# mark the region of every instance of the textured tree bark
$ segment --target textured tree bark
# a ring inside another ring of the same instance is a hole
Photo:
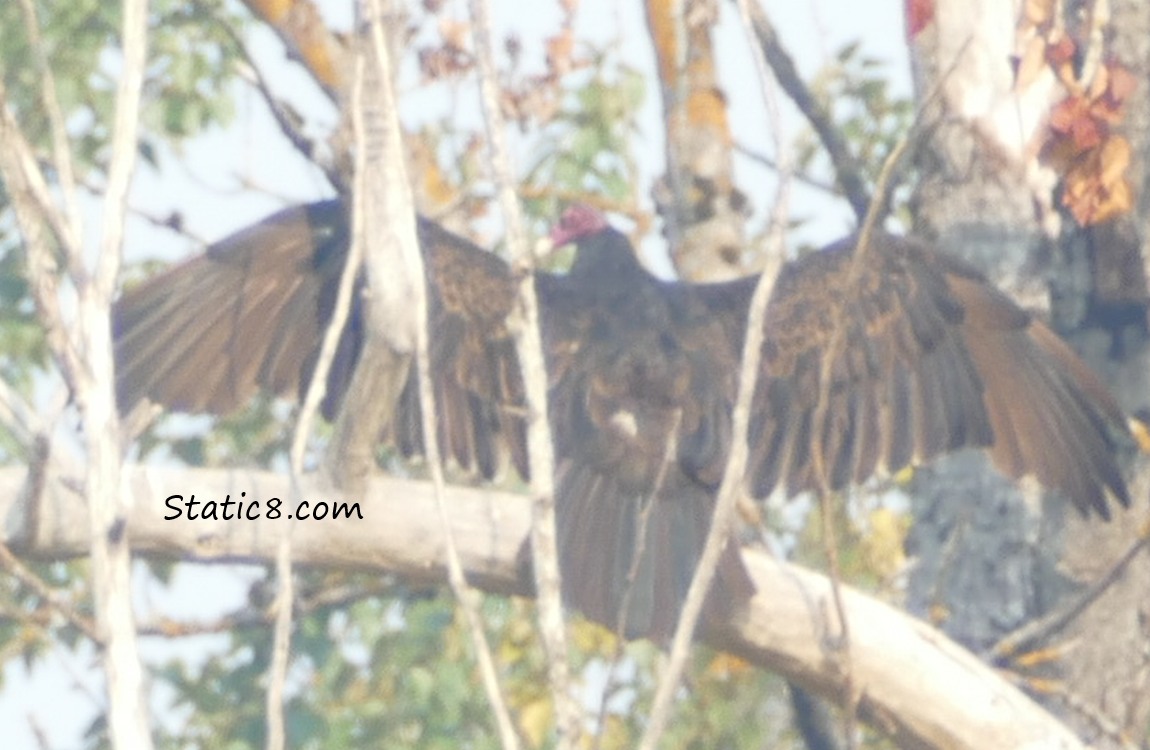
[[[664,224],[664,233],[673,250],[675,266],[682,278],[693,281],[720,281],[746,274],[750,269],[744,234],[746,197],[734,186],[731,136],[725,95],[719,84],[711,35],[719,14],[718,0],[684,3],[673,0],[645,0],[647,19],[656,54],[666,131],[667,172],[655,195]]]
[[[1067,93],[1049,69],[1022,83],[1015,76],[1024,14],[1012,3],[939,0],[929,21],[911,40],[920,98],[935,94],[925,113],[928,137],[916,160],[922,176],[913,201],[917,231],[979,266],[1030,309],[1051,317],[1058,329],[1111,385],[1128,411],[1145,406],[1150,390],[1145,320],[1145,281],[1139,263],[1130,263],[1146,240],[1132,213],[1084,230],[1059,205],[1058,174],[1036,158],[1046,138],[1048,113]],[[953,637],[977,652],[991,647],[1006,634],[1067,603],[1128,550],[1146,516],[1146,461],[1131,462],[1132,510],[1116,513],[1111,523],[1082,519],[1059,498],[1044,497],[1034,488],[1019,489],[995,475],[981,456],[962,455],[918,471],[914,484],[916,526],[908,541],[919,562],[910,580],[909,604],[912,611],[929,616]],[[1055,678],[1040,700],[1097,747],[1119,746],[1122,736],[1143,737],[1150,712],[1150,559],[1143,553],[1104,595],[1071,623],[1030,645],[1031,649],[1074,646],[1057,652],[1057,659],[1027,672],[1032,677]],[[1115,0],[1114,46],[1105,55],[1117,54],[1144,82],[1150,57],[1146,51],[1150,9],[1136,0]],[[1143,86],[1122,125],[1144,160],[1147,142],[1147,99]],[[1066,18],[1081,18],[1099,4],[1067,2]],[[1110,280],[1115,265],[1133,268],[1120,292]],[[1145,206],[1145,174],[1133,175],[1137,205]],[[1138,314],[1117,315],[1107,296],[1121,298],[1120,309]]]
[[[350,53],[337,35],[333,34],[324,21],[316,5],[309,0],[244,0],[244,4],[257,16],[261,18],[272,28],[285,44],[292,55],[302,63],[333,98],[345,93],[350,83]]]

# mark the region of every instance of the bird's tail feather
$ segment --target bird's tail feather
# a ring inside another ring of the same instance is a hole
[[[711,525],[714,502],[712,492],[672,470],[653,497],[628,494],[613,480],[584,465],[568,462],[560,467],[555,485],[560,562],[565,602],[592,619],[628,638],[647,637],[662,643],[670,640]],[[729,541],[721,556],[704,611],[704,617],[725,618],[735,604],[750,597],[755,589],[734,542]]]

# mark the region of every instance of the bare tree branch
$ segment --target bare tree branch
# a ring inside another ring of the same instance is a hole
[[[748,6],[755,33],[762,51],[780,85],[811,124],[826,150],[847,200],[860,221],[865,217],[871,197],[864,180],[861,167],[825,108],[818,102],[809,88],[798,74],[791,56],[784,47],[763,8],[756,2]]]
[[[865,685],[859,713],[903,745],[976,750],[1027,746],[1078,749],[1084,746],[1062,725],[992,669],[929,625],[845,585],[843,602],[854,629],[854,671],[859,685]],[[124,490],[133,502],[126,530],[136,554],[189,560],[258,562],[272,560],[285,523],[265,516],[268,498],[287,496],[291,489],[288,477],[265,472],[126,468]],[[826,577],[753,551],[742,552],[758,592],[745,609],[703,633],[705,640],[762,668],[775,670],[826,697],[838,694],[842,678],[825,652],[826,606],[832,594]],[[293,532],[296,565],[389,571],[418,584],[445,580],[443,533],[430,484],[379,476],[368,481],[372,503],[362,509],[363,519],[300,523]],[[527,595],[531,586],[519,577],[518,553],[531,528],[531,499],[521,495],[450,486],[451,526],[468,580],[494,593]],[[52,475],[47,481],[41,521],[34,530],[13,523],[23,512],[14,498],[26,475],[22,468],[0,469],[0,540],[26,555],[55,559],[86,555],[86,533],[73,522],[85,505],[69,476]],[[244,521],[170,519],[194,490],[198,500],[236,498],[246,490],[246,502],[259,501],[258,518]],[[307,476],[302,490],[313,503],[341,500],[315,476]],[[167,500],[177,492],[182,500]]]
[[[93,622],[80,614],[70,602],[65,601],[62,597],[12,554],[8,546],[0,542],[0,566],[39,596],[50,608],[58,613],[83,633],[97,646],[102,646],[103,642]]]
[[[153,621],[140,624],[137,630],[141,636],[175,638],[224,633],[251,628],[265,629],[275,621],[274,613],[269,613],[267,609],[249,605],[241,609],[209,621],[184,621],[162,616]],[[299,596],[296,600],[294,610],[301,615],[308,615],[324,608],[344,607],[370,598],[396,593],[399,585],[389,580],[370,585],[345,586],[332,589],[323,589]]]
[[[55,207],[47,181],[39,166],[35,150],[22,131],[7,101],[6,89],[0,81],[0,133],[3,137],[4,149],[0,167],[3,171],[7,190],[13,201],[14,208],[25,211],[27,219],[21,219],[21,224],[32,223],[30,219],[50,232],[57,245],[64,248],[67,253],[76,253],[81,239],[60,211]]]
[[[229,37],[243,59],[237,70],[238,76],[250,83],[263,100],[280,131],[291,145],[306,159],[319,167],[333,185],[340,187],[346,185],[346,176],[332,158],[322,159],[315,142],[300,129],[301,117],[287,103],[276,96],[262,69],[252,56],[248,46],[233,27],[226,23],[221,22],[216,25]]]
[[[1150,523],[1139,530],[1139,536],[1130,546],[1124,555],[1102,575],[1057,608],[1011,632],[1001,638],[981,655],[986,661],[993,662],[1012,657],[1064,628],[1087,609],[1123,575],[1133,560],[1144,550],[1150,547]]]
[[[244,4],[271,27],[287,47],[289,54],[304,65],[333,101],[341,100],[349,88],[347,79],[350,69],[348,50],[324,22],[319,10],[311,0],[243,0]]]
[[[540,628],[546,654],[559,734],[558,747],[563,750],[574,745],[581,732],[580,708],[571,694],[566,629],[563,614],[555,521],[554,490],[554,460],[548,416],[547,380],[539,323],[539,314],[533,278],[534,259],[527,242],[518,201],[500,104],[491,38],[491,24],[486,0],[470,0],[470,9],[479,75],[481,100],[496,186],[507,234],[507,241],[513,266],[522,274],[519,289],[519,320],[516,329],[516,349],[523,372],[528,425],[528,444],[530,480],[534,512],[531,538],[532,560],[536,584]]]
[[[131,552],[124,526],[130,510],[121,485],[121,443],[114,388],[110,309],[119,271],[129,190],[135,168],[147,39],[148,0],[124,0],[121,36],[122,60],[116,99],[107,187],[104,198],[99,254],[93,274],[85,273],[79,246],[68,247],[73,278],[78,294],[77,320],[83,364],[75,373],[75,394],[83,419],[87,460],[84,483],[87,509],[91,570],[97,624],[104,646],[102,657],[107,684],[109,733],[115,747],[147,750],[152,744],[148,707],[144,697],[143,668],[139,658],[131,595]]]
[[[0,380],[0,422],[7,426],[22,445],[30,445],[37,437],[48,434],[48,427],[34,408],[13,388],[6,381]]]
[[[715,39],[720,19],[719,2],[684,3],[679,0],[643,0],[646,24],[653,46],[661,98],[666,161],[664,174],[653,190],[658,211],[663,219],[663,233],[671,246],[672,261],[681,278],[697,282],[725,280],[748,274],[756,257],[742,252],[746,247],[746,196],[736,187],[728,97],[719,78]]]
[[[8,103],[2,75],[0,78],[0,165],[0,171],[22,236],[27,257],[27,273],[30,287],[40,318],[43,322],[49,347],[70,390],[75,391],[75,374],[79,367],[78,345],[60,310],[58,294],[58,268],[54,252],[54,247],[65,247],[70,242],[77,242],[63,218],[53,205],[46,181],[37,164],[34,151],[24,135]],[[65,249],[70,256],[78,254],[78,249]]]
[[[74,161],[57,94],[54,74],[50,67],[40,33],[40,27],[32,0],[20,0],[29,42],[41,81],[41,100],[49,125],[53,149],[53,166],[57,175],[64,202],[64,221],[70,230],[69,244],[75,246],[83,235],[82,215],[79,208],[76,189],[77,185],[73,167]]]
[[[290,646],[295,593],[295,584],[292,563],[292,531],[303,494],[300,488],[305,471],[304,462],[306,448],[318,410],[327,390],[328,377],[339,341],[349,318],[356,279],[359,275],[366,246],[363,218],[368,213],[363,204],[367,182],[381,179],[381,169],[368,174],[367,163],[368,144],[365,135],[363,93],[365,82],[362,48],[355,61],[355,72],[348,101],[357,145],[354,167],[356,204],[352,213],[352,239],[341,273],[331,317],[323,333],[315,366],[294,425],[289,455],[290,474],[292,485],[287,533],[283,534],[277,548],[275,564],[276,591],[272,657],[269,665],[265,710],[268,750],[281,750],[286,742],[284,707],[284,690],[290,658]],[[249,63],[250,74],[285,136],[302,153],[310,158],[311,150],[273,96],[258,69],[247,56],[246,48],[233,32],[233,38]],[[329,172],[334,184],[342,184],[344,180]],[[365,369],[375,364],[365,357]]]
[[[391,246],[388,256],[401,258],[411,283],[406,304],[414,315],[413,330],[425,456],[431,473],[434,498],[444,537],[448,580],[466,622],[485,691],[495,717],[503,748],[518,750],[520,743],[500,685],[493,655],[485,633],[476,595],[465,579],[444,497],[446,493],[438,436],[436,407],[429,352],[430,331],[423,259],[417,235],[414,203],[406,167],[403,138],[398,115],[399,104],[394,92],[391,59],[384,33],[384,24],[395,17],[396,7],[389,2],[386,12],[381,0],[369,0],[367,44],[363,47],[365,61],[373,68],[367,79],[374,83],[371,97],[358,96],[359,104],[352,104],[358,167],[361,152],[367,156],[363,169],[357,169],[356,182],[357,193],[369,192],[368,183],[384,185],[382,212],[373,206],[390,230],[382,239]],[[363,117],[367,114],[375,115],[378,144],[367,142]],[[384,277],[377,273],[372,282],[382,282]],[[361,80],[357,62],[356,83]],[[398,306],[401,301],[395,298],[392,303]]]
[[[781,169],[779,161],[757,151],[746,144],[736,141],[733,145],[733,149],[738,153],[764,168],[777,172]],[[837,197],[839,188],[806,172],[794,171],[791,176],[795,181],[826,194]],[[783,149],[778,152],[783,154]]]

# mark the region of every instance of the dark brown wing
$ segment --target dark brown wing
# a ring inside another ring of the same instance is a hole
[[[114,329],[118,402],[125,412],[145,397],[173,409],[194,412],[226,413],[244,404],[261,388],[280,395],[294,395],[308,377],[346,253],[347,242],[346,223],[342,205],[333,201],[286,209],[211,246],[207,252],[126,291],[114,307]]]
[[[660,399],[682,402],[684,425],[725,425],[729,421],[722,398],[693,399],[681,379],[682,357],[661,355],[664,331],[656,326],[666,311],[656,291],[645,316],[632,317],[627,309],[598,306],[593,285],[572,284],[569,278],[537,276],[551,376],[552,413],[560,467],[558,485],[561,554],[567,602],[610,626],[622,624],[620,595],[627,588],[636,592],[628,633],[669,637],[710,521],[713,488],[688,475],[693,462],[673,462],[659,493],[651,492],[652,472],[662,463],[663,443],[642,464],[629,462],[608,408],[637,388],[642,397],[630,404],[644,427],[668,414]],[[348,249],[344,205],[334,201],[282,212],[213,246],[204,254],[124,293],[114,310],[119,403],[126,410],[145,397],[180,410],[226,412],[243,404],[261,388],[292,397],[307,385]],[[440,446],[458,465],[490,477],[498,473],[507,452],[522,475],[527,475],[522,386],[514,344],[506,323],[515,301],[515,280],[505,262],[429,222],[419,224],[429,283],[430,342]],[[387,435],[406,455],[422,452],[420,404],[415,380],[409,377]],[[356,305],[341,339],[341,354],[331,375],[325,413],[335,414],[359,351],[362,321]],[[649,516],[647,555],[640,557],[636,586],[626,586],[639,516],[654,493],[659,499]],[[640,383],[626,369],[641,360],[621,358],[627,351],[653,352],[665,371],[648,373]],[[705,338],[705,309],[698,305],[682,340]],[[709,370],[719,363],[697,358],[688,362],[688,371],[706,361]]]
[[[1045,325],[1029,316],[970,267],[909,239],[878,235],[856,286],[847,286],[853,238],[787,266],[781,274],[768,309],[762,371],[755,398],[751,428],[751,487],[759,497],[781,484],[790,493],[817,488],[816,449],[821,449],[823,469],[833,489],[864,480],[879,470],[891,471],[964,446],[986,446],[998,468],[1013,478],[1032,473],[1044,486],[1064,492],[1081,511],[1108,517],[1107,490],[1125,505],[1130,501],[1115,458],[1114,436],[1126,431],[1122,412],[1099,380]],[[753,281],[745,280],[695,289],[700,298],[729,321],[745,316]],[[833,373],[825,422],[814,424],[819,388],[819,368],[834,332],[836,300],[841,303],[841,343],[832,363]],[[730,321],[727,326],[740,341],[742,327]]]
[[[144,398],[181,411],[227,413],[244,404],[260,389],[292,398],[303,392],[312,374],[322,335],[330,319],[348,245],[346,212],[342,201],[329,201],[282,211],[213,245],[206,253],[126,291],[114,308],[114,326],[118,403],[125,412]],[[431,355],[438,402],[441,446],[463,467],[492,477],[499,469],[506,444],[518,468],[527,471],[521,417],[522,390],[513,344],[503,323],[514,299],[514,282],[506,263],[428,220],[419,221],[419,231],[429,275],[429,311],[433,333]],[[330,373],[324,412],[329,419],[335,415],[358,356],[363,326],[357,297]],[[393,423],[392,437],[408,455],[422,451],[416,383],[410,377]]]
[[[524,390],[514,340],[506,324],[515,304],[518,285],[505,261],[430,221],[421,221],[419,227],[428,278],[430,329],[429,354],[435,392],[440,451],[453,459],[460,467],[491,479],[502,470],[507,454],[521,476],[528,477],[525,425]],[[405,455],[422,454],[423,436],[417,384],[413,376],[407,381],[394,421],[394,439]]]

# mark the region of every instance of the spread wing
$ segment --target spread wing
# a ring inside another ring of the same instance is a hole
[[[518,294],[517,283],[505,261],[430,221],[420,221],[419,231],[427,272],[430,325],[429,354],[435,397],[440,452],[452,458],[460,467],[489,479],[500,473],[508,458],[522,477],[528,476],[525,424],[525,396],[514,339],[506,324]],[[417,455],[423,452],[423,434],[415,370],[405,386],[393,423],[393,439],[405,456]]]
[[[1028,315],[969,266],[909,239],[878,234],[860,276],[853,283],[848,276],[853,238],[792,263],[781,273],[766,314],[761,375],[754,399],[750,432],[750,486],[758,497],[781,485],[789,493],[818,488],[819,464],[833,489],[863,480],[880,470],[893,471],[963,446],[986,447],[997,467],[1012,478],[1032,473],[1044,486],[1061,491],[1084,513],[1095,512],[1108,519],[1107,491],[1125,505],[1130,501],[1115,458],[1115,437],[1126,431],[1123,414],[1099,379],[1046,325]],[[740,340],[753,283],[750,279],[695,288],[695,293],[726,322],[733,339]],[[841,330],[831,365],[832,375],[824,421],[815,424],[820,368],[835,335],[837,300]]]
[[[348,242],[343,207],[338,201],[288,208],[211,246],[207,252],[126,291],[115,305],[113,318],[119,406],[126,412],[144,398],[181,411],[225,413],[242,406],[261,388],[280,395],[293,395],[307,383],[324,325],[329,317]],[[345,335],[344,354],[355,348]]]
[[[721,467],[729,438],[703,440],[704,431],[730,431],[725,389],[696,387],[733,368],[730,347],[718,359],[705,345],[721,328],[703,304],[670,305],[660,284],[634,267],[631,280],[618,276],[629,304],[601,304],[593,283],[537,274],[550,381],[552,429],[556,444],[560,550],[567,602],[608,626],[624,626],[629,634],[669,637],[709,525],[713,499],[713,466]],[[211,247],[207,253],[125,292],[114,309],[119,404],[125,411],[145,398],[185,411],[228,412],[262,389],[293,397],[309,382],[322,334],[328,324],[348,242],[344,205],[334,201],[282,212]],[[431,358],[440,446],[461,467],[492,478],[508,457],[523,477],[527,475],[523,388],[513,339],[506,325],[516,294],[516,280],[505,262],[426,220],[419,226],[428,279]],[[422,452],[422,427],[417,382],[409,376],[385,437],[408,455]],[[357,304],[344,331],[328,385],[327,416],[336,413],[360,348],[363,321]],[[670,424],[686,437],[670,445],[656,436]],[[650,517],[645,543],[638,542],[637,529],[646,508]],[[725,570],[739,566],[733,550],[724,559]],[[632,591],[635,606],[625,608],[622,596]],[[630,246],[621,250],[633,266]]]
[[[1129,498],[1114,457],[1113,436],[1125,429],[1122,414],[1098,379],[1046,326],[1028,316],[969,267],[909,240],[880,235],[857,279],[848,273],[852,239],[792,264],[781,273],[766,318],[762,370],[752,407],[749,484],[760,497],[780,485],[790,493],[817,487],[819,466],[834,489],[963,446],[986,446],[998,467],[1011,476],[1029,475],[1069,496],[1084,511],[1107,516],[1107,491],[1126,504]],[[666,284],[640,271],[623,236],[608,230],[580,241],[579,259],[569,277],[536,276],[548,365],[551,427],[556,446],[558,531],[566,600],[593,618],[633,634],[669,636],[710,524],[715,492],[731,445],[731,412],[753,278],[716,285]],[[114,310],[118,399],[125,411],[144,397],[186,411],[230,411],[262,388],[288,396],[308,384],[347,249],[345,207],[336,201],[288,209],[213,246],[207,253],[125,293]],[[522,475],[527,474],[522,382],[507,319],[514,303],[515,279],[506,263],[430,222],[419,222],[428,276],[431,351],[440,443],[458,465],[492,478],[508,456]],[[356,307],[340,340],[324,413],[334,415],[358,353],[362,321]],[[422,450],[420,407],[414,380],[408,380],[387,436],[407,454]],[[721,565],[712,603],[746,592],[750,585],[737,554],[729,547]],[[843,327],[831,361],[831,383],[824,421],[815,425],[821,366],[840,322]]]
[[[303,393],[311,377],[323,333],[330,320],[348,246],[346,209],[342,201],[329,201],[282,211],[211,246],[207,252],[124,292],[114,309],[114,330],[118,402],[125,413],[144,398],[181,411],[227,413],[241,406],[261,389],[291,398]],[[419,231],[428,270],[429,313],[433,332],[431,353],[437,399],[441,446],[463,468],[493,477],[507,452],[524,474],[526,463],[522,423],[522,388],[513,344],[504,324],[514,298],[514,280],[506,263],[428,220],[419,220]],[[360,350],[363,323],[357,297],[330,372],[324,414],[334,418]],[[416,383],[409,377],[388,436],[407,454],[421,452],[422,441]]]

